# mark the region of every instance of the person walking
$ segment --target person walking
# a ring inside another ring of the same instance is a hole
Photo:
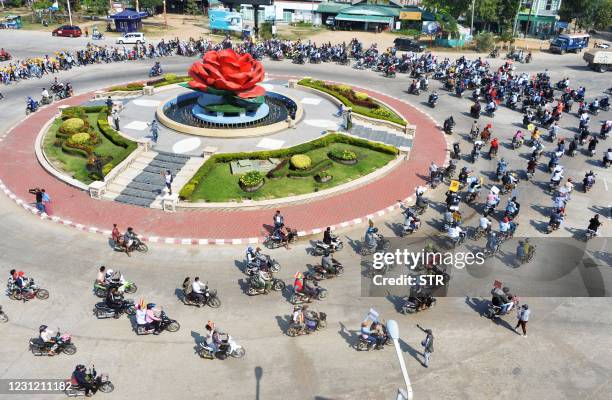
[[[422,347],[423,345],[424,350],[423,354],[424,358],[422,365],[427,368],[429,367],[429,363],[431,355],[434,350],[434,337],[431,329],[425,329],[420,326],[417,323],[417,327],[427,334],[426,338],[421,342]]]
[[[111,116],[112,114],[112,118],[115,128],[115,130],[118,131],[120,130],[120,119],[119,114],[117,110],[113,110]]]
[[[530,310],[528,306],[528,304],[524,304],[521,308],[517,313],[518,322],[514,329],[518,334],[518,330],[519,326],[522,328],[522,332],[523,332],[522,336],[527,338],[527,331],[526,327],[530,316]]]
[[[37,210],[41,213],[45,213],[45,208],[43,202],[43,193],[39,188],[35,188],[33,189],[29,189],[29,193],[35,195],[35,206]]]
[[[273,217],[274,229],[276,230],[280,228],[282,224],[283,226],[284,224],[284,218],[281,213],[280,210],[277,210]]]
[[[165,185],[168,191],[169,195],[172,195],[172,190],[173,176],[170,170],[166,170],[165,174],[163,174],[165,182]]]
[[[148,125],[150,126],[150,130],[153,142],[157,143],[158,138],[159,128],[157,121],[155,119]]]

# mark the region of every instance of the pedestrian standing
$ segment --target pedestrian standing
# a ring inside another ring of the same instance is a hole
[[[157,121],[155,119],[151,122],[150,126],[150,130],[153,142],[157,143],[158,138],[158,134],[159,128]]]
[[[524,304],[519,310],[517,314],[518,321],[516,326],[514,329],[518,334],[518,331],[519,325],[522,329],[523,335],[521,336],[526,337],[527,337],[527,331],[526,327],[530,316],[530,310],[527,304]]]
[[[423,357],[424,355],[424,360],[422,364],[424,367],[428,368],[431,354],[434,350],[434,337],[431,329],[424,329],[417,324],[420,329],[427,334],[426,338],[421,342],[422,347],[423,345],[424,350]]]
[[[114,107],[113,108],[114,104],[112,100],[110,95],[109,95],[105,102],[107,109],[108,112],[112,112]]]
[[[281,215],[280,210],[277,210],[273,217],[274,227],[275,230],[279,229],[283,224],[284,226],[284,217]]]
[[[112,117],[116,132],[120,130],[120,119],[119,114],[117,110],[113,110],[112,113]]]
[[[170,170],[166,170],[165,174],[163,174],[165,182],[166,187],[170,195],[172,195],[172,190],[171,186],[173,181],[173,176]]]
[[[42,201],[43,207],[47,215],[51,215],[52,214],[51,205],[51,199],[49,195],[44,189],[41,190],[42,196]]]
[[[345,114],[345,127],[346,131],[350,131],[352,127],[352,110],[351,108],[347,108]]]

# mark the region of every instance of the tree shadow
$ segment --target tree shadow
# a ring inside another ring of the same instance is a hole
[[[550,216],[552,211],[552,207],[547,207],[536,204],[531,205],[531,207],[532,209],[540,214],[545,217],[546,217]]]

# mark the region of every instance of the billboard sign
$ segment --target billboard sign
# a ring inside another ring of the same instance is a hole
[[[209,26],[211,30],[218,30],[229,31],[242,32],[243,28],[242,23],[242,15],[236,12],[232,12],[220,9],[209,9]]]

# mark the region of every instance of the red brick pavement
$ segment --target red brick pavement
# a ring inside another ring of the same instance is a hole
[[[74,188],[58,180],[43,169],[37,161],[34,151],[35,139],[41,127],[58,112],[58,106],[65,104],[74,105],[80,104],[92,97],[91,92],[43,108],[16,126],[0,144],[0,179],[16,196],[29,202],[34,200],[28,189],[35,187],[45,188],[53,200],[53,215],[87,227],[95,227],[101,230],[111,229],[113,223],[118,223],[121,229],[132,225],[140,235],[170,238],[213,239],[228,239],[262,237],[265,233],[264,227],[271,223],[273,210],[201,211],[190,211],[170,213],[107,201],[92,200],[87,193]],[[366,216],[396,204],[396,199],[404,199],[412,195],[414,188],[424,182],[423,177],[428,175],[428,165],[433,159],[439,166],[445,161],[446,143],[442,133],[428,116],[405,103],[383,94],[362,88],[356,88],[388,104],[417,126],[417,132],[409,159],[382,178],[368,185],[328,198],[299,205],[283,207],[282,212],[289,226],[304,231],[338,224]]]

